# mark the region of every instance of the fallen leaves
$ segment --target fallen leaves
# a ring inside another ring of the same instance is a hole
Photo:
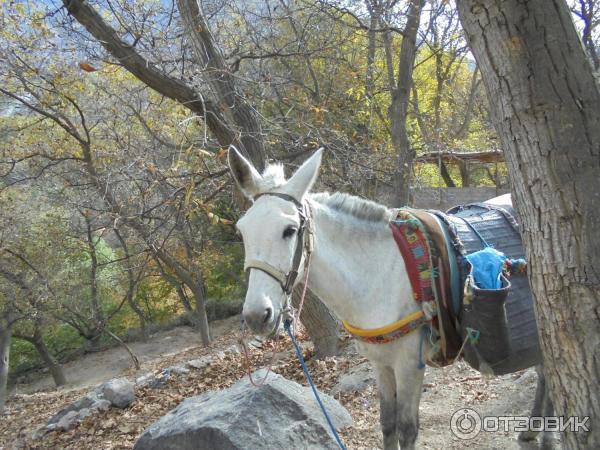
[[[90,73],[97,71],[97,69],[90,64],[86,62],[81,62],[80,61],[79,66],[83,71]]]

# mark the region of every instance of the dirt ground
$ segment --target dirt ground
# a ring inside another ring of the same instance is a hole
[[[212,389],[221,389],[229,386],[245,375],[245,367],[240,353],[217,353],[233,346],[237,341],[238,316],[213,323],[213,334],[217,338],[209,348],[200,347],[199,338],[190,328],[182,327],[153,335],[148,342],[131,344],[142,364],[142,369],[136,373],[131,367],[126,353],[121,347],[85,356],[65,366],[70,385],[58,390],[52,387],[50,376],[43,376],[28,385],[18,385],[0,420],[0,449],[131,449],[140,432],[187,397]],[[499,415],[508,416],[528,415],[533,401],[537,378],[533,369],[501,377],[487,378],[460,362],[443,369],[427,369],[420,409],[420,423],[417,449],[457,449],[470,448],[510,450],[540,448],[539,442],[521,443],[514,432],[482,432],[473,440],[460,440],[451,433],[450,422],[454,412],[469,407],[483,416]],[[117,376],[126,376],[132,379],[149,371],[157,372],[166,367],[210,354],[220,354],[208,368],[172,377],[167,386],[159,390],[147,388],[137,390],[134,404],[124,410],[113,409],[85,420],[70,432],[51,432],[40,438],[32,435],[58,410],[84,394],[90,387]],[[377,391],[371,385],[364,390],[335,395],[353,416],[354,425],[340,432],[348,449],[382,449],[381,433],[379,429]],[[343,356],[319,361],[310,359],[308,365],[320,389],[329,393],[339,380],[340,375],[363,363],[364,359],[353,352],[353,344],[349,343]],[[303,374],[292,352],[291,345],[287,339],[278,344],[278,358],[273,371],[304,384]],[[252,366],[256,368],[267,363],[273,344],[267,343],[260,349],[253,349],[251,356]],[[310,343],[306,341],[302,344],[310,358]],[[558,437],[553,435],[555,448],[559,447]]]
[[[87,354],[76,360],[64,364],[64,370],[69,384],[60,390],[66,391],[88,387],[97,385],[105,381],[118,376],[131,367],[132,362],[127,352],[121,347],[117,346],[101,352]],[[143,366],[155,360],[172,356],[197,347],[201,344],[199,335],[190,327],[182,326],[167,331],[163,331],[153,334],[147,342],[133,342],[128,344]],[[30,394],[35,392],[56,390],[51,376],[47,374],[38,374],[30,377],[33,381],[15,386],[12,392],[19,394]],[[212,322],[211,331],[214,337],[219,337],[237,328],[241,317],[236,316],[226,319]]]

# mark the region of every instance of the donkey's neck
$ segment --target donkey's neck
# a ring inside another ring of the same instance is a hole
[[[315,230],[315,248],[311,264],[309,286],[338,317],[360,328],[378,328],[392,323],[409,314],[418,310],[418,305],[413,301],[412,290],[405,265],[388,225],[382,222],[369,222],[331,208],[324,204],[312,201],[312,206]]]

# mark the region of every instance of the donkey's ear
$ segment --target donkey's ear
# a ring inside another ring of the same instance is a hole
[[[302,164],[282,188],[282,191],[290,195],[300,202],[301,202],[303,198],[311,189],[318,175],[321,162],[323,148],[320,148],[307,160]]]
[[[230,145],[228,153],[228,164],[233,177],[239,187],[246,196],[251,199],[259,192],[260,181],[263,180],[261,176],[250,162],[240,154],[240,152],[232,145]]]

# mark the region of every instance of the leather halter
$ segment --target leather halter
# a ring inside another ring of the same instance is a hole
[[[295,284],[303,255],[306,250],[306,255],[305,264],[313,250],[314,244],[313,231],[310,206],[308,202],[302,203],[292,196],[287,194],[275,192],[265,192],[254,197],[254,201],[263,196],[274,196],[294,203],[299,214],[300,220],[300,224],[297,233],[296,245],[292,262],[292,267],[288,273],[284,272],[270,264],[264,261],[253,259],[246,261],[244,269],[247,273],[250,269],[256,269],[265,273],[274,279],[279,283],[287,297],[289,297]]]

